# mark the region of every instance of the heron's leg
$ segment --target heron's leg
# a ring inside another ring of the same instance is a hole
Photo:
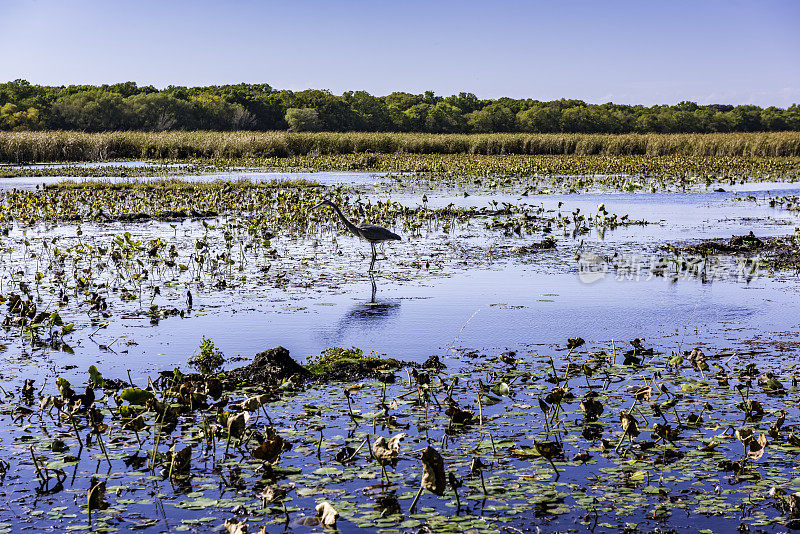
[[[375,280],[374,275],[371,271],[370,275],[372,287],[372,291],[371,302],[374,303],[377,290],[377,286]]]
[[[377,253],[375,246],[375,242],[371,242],[372,250],[372,255],[371,262],[369,270],[373,271],[376,259]]]

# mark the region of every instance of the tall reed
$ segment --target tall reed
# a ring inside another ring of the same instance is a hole
[[[40,131],[36,132],[0,132],[0,162],[8,163],[82,161],[149,158],[158,159],[266,157],[363,153],[464,154],[576,155],[719,156],[758,156],[763,157],[800,156],[800,132],[693,134],[451,134],[324,132],[319,133],[263,132],[239,131],[235,132],[179,131],[153,133],[133,131],[102,133],[87,133],[71,131]]]

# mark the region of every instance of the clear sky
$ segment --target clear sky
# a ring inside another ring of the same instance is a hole
[[[273,1],[239,0],[0,0],[0,82],[21,78],[40,85],[95,84],[129,81],[157,86],[238,83],[268,83],[277,89],[327,89],[336,94],[349,90],[364,90],[379,96],[398,90],[419,93],[430,89],[443,96],[466,90],[481,98],[528,97],[543,100],[574,98],[594,103],[673,104],[680,101],[787,106],[800,102],[800,0],[526,1],[506,0],[462,1],[304,0]]]

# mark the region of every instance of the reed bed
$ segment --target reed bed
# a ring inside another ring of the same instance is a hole
[[[715,156],[774,157],[800,156],[800,132],[693,134],[450,134],[328,132],[310,133],[237,131],[233,132],[192,131],[151,133],[134,131],[99,133],[88,133],[72,131],[42,131],[38,132],[0,132],[0,162],[17,164],[38,162],[101,161],[124,159],[258,158],[369,153],[524,155],[576,155]]]

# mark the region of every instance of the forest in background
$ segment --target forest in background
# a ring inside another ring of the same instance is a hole
[[[54,87],[30,84],[23,79],[0,84],[0,131],[75,130],[90,132],[196,130],[229,131],[247,130],[264,131],[286,130],[290,131],[463,133],[700,133],[800,131],[800,108],[796,103],[787,109],[746,105],[701,105],[686,101],[673,105],[588,104],[582,101],[564,99],[546,102],[533,99],[480,99],[469,92],[443,97],[428,91],[423,94],[397,92],[384,96],[375,96],[363,91],[348,91],[339,96],[323,90],[277,90],[266,84],[245,84],[197,87],[170,86],[162,90],[129,82],[101,86],[75,85]]]

